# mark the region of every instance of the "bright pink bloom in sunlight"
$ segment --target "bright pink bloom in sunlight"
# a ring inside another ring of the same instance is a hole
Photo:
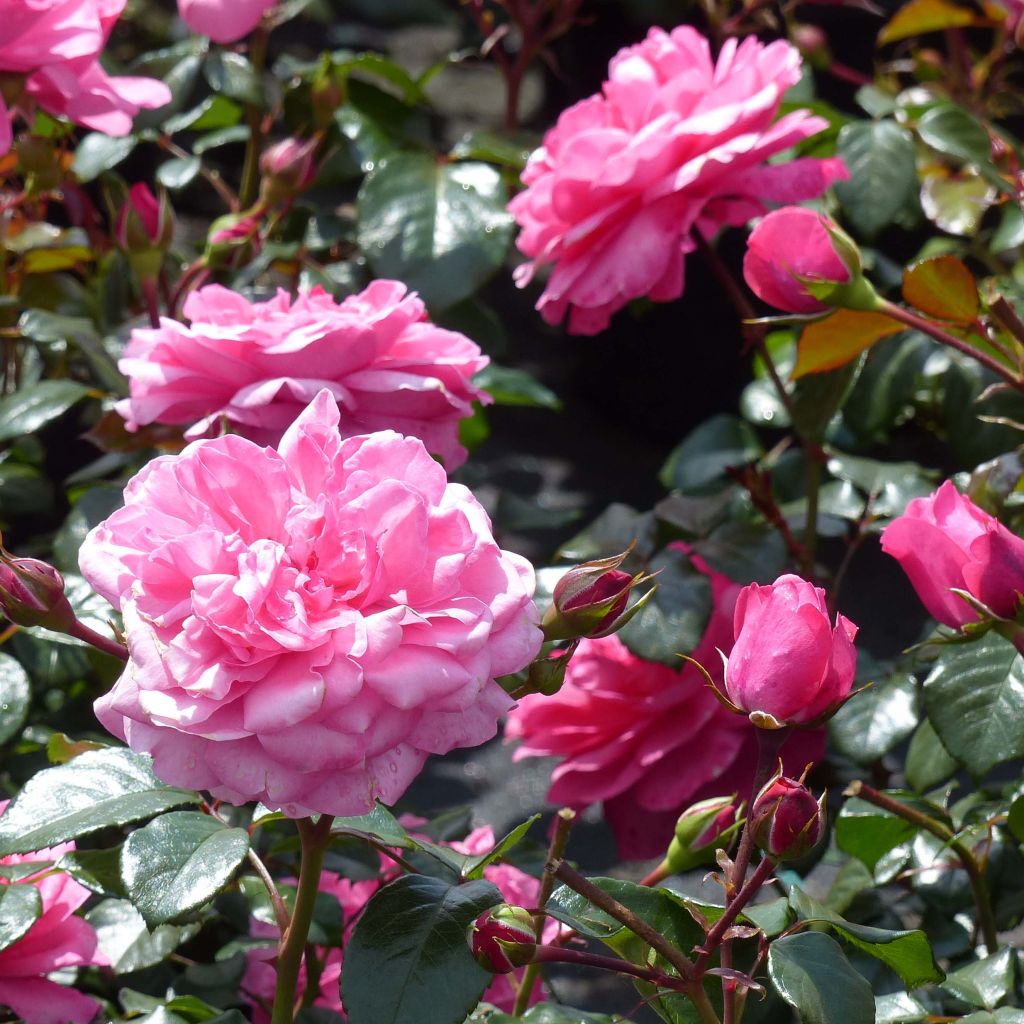
[[[978,620],[979,615],[966,601],[952,592],[953,588],[965,591],[1004,618],[1014,618],[1024,590],[1024,541],[958,491],[952,482],[947,481],[932,495],[910,501],[905,511],[884,530],[881,540],[882,549],[897,559],[929,613],[942,624],[956,628]]]
[[[837,253],[827,228],[833,224],[827,217],[812,210],[800,207],[786,207],[771,212],[755,227],[749,238],[743,264],[744,278],[754,293],[768,304],[787,312],[812,313],[828,310],[831,306],[814,298],[795,275],[828,282],[844,283],[850,280],[850,271]]]
[[[668,33],[655,27],[642,43],[622,50],[612,59],[604,91],[565,110],[522,172],[526,188],[509,205],[521,228],[517,244],[528,260],[515,273],[521,287],[544,265],[554,264],[537,307],[546,321],[557,325],[569,313],[568,330],[576,334],[597,334],[607,326],[611,315],[637,297],[667,302],[683,294],[683,257],[696,248],[698,235],[710,239],[721,227],[742,225],[766,211],[767,203],[791,203],[819,196],[833,181],[848,177],[842,160],[803,158],[769,166],[766,160],[827,127],[827,121],[802,109],[776,119],[784,92],[800,79],[800,53],[783,40],[764,45],[753,37],[726,40],[715,63],[707,39],[685,25]]]
[[[169,103],[172,95],[166,85],[154,79],[122,76],[112,78],[102,69],[98,58],[127,0],[11,0],[3,5],[3,31],[0,35],[0,73],[25,76],[25,94],[49,113],[116,137],[130,133],[133,118],[141,108],[154,109]],[[11,114],[0,94],[0,155],[8,151],[12,142]]]
[[[179,13],[189,28],[195,33],[207,36],[215,42],[223,44],[234,42],[249,34],[259,23],[265,12],[274,6],[277,0],[178,0]]]
[[[750,724],[721,705],[696,668],[686,662],[679,669],[644,660],[632,654],[616,636],[583,641],[567,668],[565,683],[555,696],[529,695],[507,717],[506,737],[522,741],[514,757],[559,756],[563,761],[554,769],[548,802],[580,808],[603,801],[606,818],[614,830],[622,857],[636,859],[659,855],[668,847],[679,812],[696,800],[735,791],[748,797],[756,761],[756,738]],[[716,647],[727,651],[731,646],[733,609],[740,586],[695,560],[710,577],[714,605],[704,636],[692,654],[720,685],[723,666]],[[800,768],[820,755],[822,746],[820,733],[789,741],[785,754]]]
[[[26,1024],[88,1024],[101,1008],[97,1001],[71,988],[48,979],[47,975],[64,968],[92,965],[105,965],[109,962],[98,949],[96,933],[90,925],[74,913],[90,896],[89,891],[65,873],[43,874],[49,867],[43,867],[40,872],[11,883],[0,876],[0,884],[31,885],[39,891],[43,913],[24,935],[0,951],[0,1006],[7,1006]],[[73,842],[25,855],[13,855],[0,858],[0,866],[39,861],[57,861],[62,854],[75,848]],[[0,802],[0,814],[6,809],[7,802]]]
[[[750,585],[742,590],[736,602],[734,626],[735,639],[726,670],[725,691],[732,702],[745,713],[768,715],[781,724],[807,724],[832,712],[849,696],[854,679],[857,653],[853,643],[858,628],[840,613],[832,627],[824,590],[794,575],[784,575],[769,586]]]
[[[131,659],[114,689],[95,704],[100,722],[136,750],[151,753],[159,777],[238,804],[257,799],[295,818],[315,813],[350,815],[368,812],[376,798],[393,804],[432,754],[478,744],[493,736],[510,700],[494,679],[528,665],[540,646],[531,567],[525,559],[497,548],[486,513],[464,486],[448,483],[444,471],[418,440],[387,432],[341,439],[337,406],[328,391],[322,391],[285,434],[277,451],[234,435],[194,443],[179,454],[150,461],[126,487],[125,505],[92,531],[80,550],[82,573],[123,615]]]
[[[135,329],[119,365],[130,381],[131,396],[117,405],[130,430],[154,422],[191,425],[185,436],[191,439],[211,434],[225,417],[234,431],[262,444],[276,444],[289,424],[323,387],[330,391],[343,409],[341,428],[345,437],[389,428],[418,438],[452,470],[465,460],[466,451],[458,442],[458,422],[472,413],[472,401],[490,401],[470,380],[490,360],[464,335],[435,326],[427,318],[423,302],[398,282],[378,279],[362,292],[338,303],[319,286],[292,299],[283,290],[266,302],[253,302],[218,284],[191,293],[183,308],[190,327],[166,318],[158,329]]]

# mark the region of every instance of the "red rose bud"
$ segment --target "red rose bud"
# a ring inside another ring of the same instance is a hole
[[[291,199],[310,185],[315,176],[314,156],[319,144],[319,139],[314,138],[303,142],[293,139],[285,139],[271,146],[261,154],[260,167],[263,178],[261,189],[261,198],[269,207],[277,206]]]
[[[755,799],[751,813],[751,824],[755,844],[774,860],[798,859],[816,846],[824,835],[826,818],[823,795],[818,801],[802,782],[778,775],[763,788]]]
[[[536,935],[534,917],[524,908],[503,903],[485,912],[471,925],[467,936],[472,953],[477,962],[487,970],[497,974],[507,973],[532,961],[536,950]]]
[[[654,586],[627,610],[630,593],[634,588],[650,579],[650,575],[640,573],[633,575],[618,568],[631,552],[628,550],[610,558],[582,563],[566,572],[555,586],[551,603],[544,616],[542,626],[546,640],[597,638],[608,635],[625,625],[654,592]]]
[[[173,211],[166,193],[162,191],[159,200],[144,183],[136,183],[130,190],[118,213],[115,229],[115,237],[118,245],[128,256],[133,269],[142,279],[152,279],[158,275],[164,254],[171,244],[174,227]]]
[[[717,852],[730,847],[742,824],[742,805],[737,807],[734,795],[730,797],[719,797],[703,800],[684,810],[677,821],[674,836],[664,861],[665,875],[681,873],[701,865],[715,864]]]
[[[12,558],[4,551],[0,556],[0,609],[12,623],[25,627],[42,626],[61,633],[71,632],[76,624],[76,617],[65,595],[65,582],[59,571],[47,563],[31,558]]]
[[[259,204],[251,209],[239,214],[225,214],[212,222],[208,236],[205,258],[208,265],[214,269],[235,268],[246,264],[260,252],[262,245],[260,231],[263,206]]]

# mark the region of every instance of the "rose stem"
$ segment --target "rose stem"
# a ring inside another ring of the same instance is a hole
[[[538,900],[539,911],[535,916],[535,932],[538,943],[541,942],[545,919],[543,912],[554,887],[554,875],[549,867],[561,861],[564,855],[570,832],[577,813],[569,808],[562,808],[557,814],[542,877]],[[527,966],[519,986],[513,1012],[516,1017],[522,1016],[529,1004],[529,999],[535,984],[539,969],[538,964],[532,963]]]
[[[296,823],[301,842],[301,857],[299,877],[294,908],[289,925],[283,933],[278,947],[277,970],[277,981],[271,1020],[271,1024],[292,1024],[294,1013],[298,977],[318,891],[324,854],[330,839],[330,829],[334,818],[323,814],[314,825],[311,818],[298,819]]]
[[[259,160],[262,152],[264,137],[262,126],[262,114],[257,104],[249,103],[246,107],[246,117],[249,128],[249,135],[244,158],[242,178],[239,190],[239,204],[243,210],[249,208],[256,201],[259,185]],[[267,51],[269,31],[265,26],[260,26],[252,34],[249,47],[249,60],[258,80],[262,77]]]
[[[968,875],[978,915],[979,925],[988,954],[993,954],[998,947],[998,935],[987,886],[979,863],[970,849],[961,841],[955,838],[955,833],[945,825],[925,814],[860,781],[853,781],[843,795],[858,797],[896,815],[943,840],[956,855]]]
[[[689,992],[689,984],[674,976],[665,974],[655,969],[638,966],[622,959],[559,946],[542,945],[537,947],[535,959],[529,966],[541,963],[569,963],[627,974],[652,983],[660,987],[682,992]]]

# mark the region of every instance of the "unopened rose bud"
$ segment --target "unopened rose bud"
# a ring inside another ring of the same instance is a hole
[[[619,568],[630,552],[628,550],[610,558],[586,562],[576,566],[564,574],[555,586],[551,603],[541,621],[546,640],[593,638],[606,636],[620,628],[634,615],[653,592],[653,587],[631,608],[627,609],[630,591],[652,577],[643,573],[633,575]]]
[[[59,571],[49,564],[33,558],[11,558],[4,552],[0,557],[0,609],[12,623],[27,627],[42,626],[58,632],[70,632],[76,623],[76,617],[65,595],[65,582]]]
[[[263,176],[261,188],[261,198],[268,207],[275,207],[288,201],[309,186],[315,175],[314,156],[320,140],[314,138],[303,142],[293,139],[285,139],[269,147],[260,157],[260,169]]]
[[[174,227],[173,211],[166,193],[162,191],[158,199],[144,183],[137,183],[130,189],[126,200],[120,207],[115,228],[115,236],[118,246],[128,255],[130,263],[141,279],[152,279],[158,275],[164,254],[171,244]]]
[[[487,970],[497,974],[507,973],[532,961],[536,950],[536,934],[533,916],[524,908],[502,903],[485,912],[469,928],[467,938],[474,957],[479,964]]]
[[[755,844],[774,860],[798,859],[815,847],[824,835],[826,819],[823,796],[818,801],[802,782],[787,778],[780,774],[770,781],[756,797],[751,812],[751,826]]]
[[[802,55],[814,66],[818,67],[827,65],[829,58],[828,40],[825,31],[818,26],[806,23],[800,23],[791,27],[790,32],[791,41],[800,50]]]
[[[205,256],[207,264],[215,269],[240,267],[247,263],[259,253],[262,247],[260,232],[262,207],[257,207],[240,214],[228,214],[214,220],[210,228]]]
[[[665,874],[677,874],[701,865],[715,864],[717,853],[720,849],[729,850],[742,824],[742,806],[737,808],[734,795],[730,797],[717,797],[701,801],[684,810],[677,821],[674,836],[665,859]]]

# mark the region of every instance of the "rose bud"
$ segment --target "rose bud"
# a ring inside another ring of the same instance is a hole
[[[801,781],[792,780],[779,774],[764,787],[754,800],[750,824],[755,844],[770,857],[776,860],[796,859],[810,851],[821,840],[825,831],[826,815],[824,805],[824,794],[818,801]]]
[[[524,908],[507,904],[501,904],[483,913],[469,928],[467,938],[474,957],[481,966],[494,974],[504,974],[532,962],[536,949],[536,927],[533,916]]]
[[[319,145],[319,139],[315,138],[303,142],[293,139],[285,139],[271,146],[261,154],[259,165],[263,178],[261,189],[261,198],[266,205],[271,207],[283,204],[305,189],[315,177],[314,155]]]
[[[129,191],[127,198],[120,207],[115,228],[115,237],[118,245],[128,256],[133,269],[142,279],[152,279],[158,275],[164,253],[170,246],[174,228],[173,211],[166,193],[162,191],[159,200],[144,183],[136,183]]]
[[[755,725],[771,729],[794,725],[815,725],[833,714],[850,695],[856,667],[856,650],[853,643],[858,628],[841,614],[832,627],[823,590],[795,575],[783,575],[771,586],[748,585],[739,593],[734,614],[735,643],[726,663],[725,696],[734,709],[746,714]]]
[[[704,864],[710,865],[715,863],[717,850],[729,848],[742,824],[741,811],[743,806],[737,807],[734,795],[730,797],[716,797],[701,801],[684,810],[678,819],[675,828],[675,835],[671,842],[663,865],[665,874],[677,874]]]
[[[205,257],[207,264],[214,269],[235,268],[246,264],[260,252],[262,245],[260,234],[260,220],[263,210],[260,204],[243,213],[223,215],[212,222],[208,236]]]
[[[60,572],[51,565],[33,558],[10,558],[5,551],[0,556],[0,609],[12,623],[26,627],[42,626],[55,631],[64,633],[72,631],[78,621],[65,595],[65,582]]]
[[[618,555],[577,565],[562,576],[554,587],[552,601],[541,622],[546,640],[597,638],[609,635],[625,625],[654,592],[654,586],[627,611],[630,591],[652,578],[643,572],[633,575],[619,568],[632,549],[628,549]]]
[[[860,255],[853,241],[827,217],[807,208],[790,206],[769,212],[756,226],[749,237],[743,265],[744,279],[756,295],[768,304],[791,313],[809,314],[820,313],[836,307],[864,310],[876,310],[880,300],[869,282],[862,276]]]
[[[912,500],[902,515],[892,521],[882,534],[881,545],[883,550],[897,559],[929,613],[942,624],[956,629],[978,620],[979,612],[954,591],[963,591],[1001,618],[1011,618],[1016,614],[1024,588],[1024,541],[958,491],[948,480],[933,495]]]

